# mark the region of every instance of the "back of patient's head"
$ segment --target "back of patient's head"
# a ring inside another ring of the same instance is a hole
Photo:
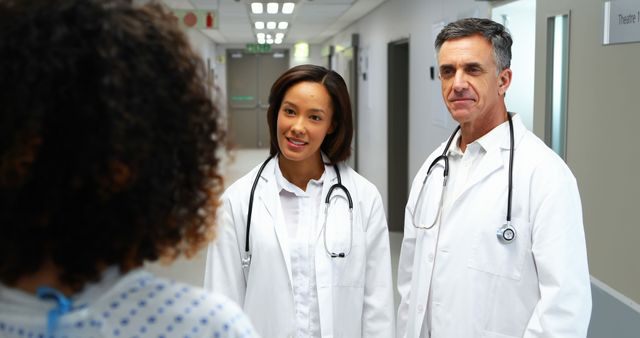
[[[204,80],[204,69],[171,15],[156,6],[135,7],[123,1],[75,0],[37,1],[0,1],[0,170],[0,282],[10,285],[51,263],[57,268],[61,282],[78,291],[87,281],[96,280],[105,267],[116,265],[125,270],[142,265],[143,261],[192,253],[212,237],[212,219],[221,182],[217,172],[216,148],[220,132],[216,124],[217,112],[208,95]]]

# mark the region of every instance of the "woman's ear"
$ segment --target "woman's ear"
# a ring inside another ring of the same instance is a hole
[[[327,135],[332,134],[336,129],[337,123],[334,119],[331,123],[331,124],[327,132]]]

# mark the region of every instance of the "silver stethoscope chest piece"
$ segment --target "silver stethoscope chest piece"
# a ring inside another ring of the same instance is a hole
[[[516,235],[516,231],[514,227],[508,222],[501,227],[497,229],[497,233],[496,234],[498,238],[501,242],[506,244],[511,242],[515,239]]]

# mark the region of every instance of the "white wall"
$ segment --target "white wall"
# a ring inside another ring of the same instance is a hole
[[[470,0],[440,0],[436,1],[414,0],[388,0],[357,22],[325,42],[324,46],[339,44],[344,41],[350,41],[351,34],[356,33],[360,34],[360,52],[367,57],[367,82],[359,76],[359,127],[358,131],[359,153],[359,171],[377,186],[383,196],[383,203],[387,204],[387,43],[408,37],[410,44],[409,142],[409,176],[411,180],[426,158],[450,133],[454,126],[442,101],[439,81],[429,79],[429,67],[436,66],[435,54],[433,43],[432,25],[439,22],[447,22],[460,18],[470,16],[489,17],[489,7],[487,3]]]
[[[292,47],[289,52],[290,56],[290,67],[293,67],[297,65],[307,64],[311,64],[318,65],[326,67],[327,65],[327,58],[321,55],[321,50],[322,46],[319,44],[309,44],[309,56],[306,58],[299,58],[294,55],[294,48]]]

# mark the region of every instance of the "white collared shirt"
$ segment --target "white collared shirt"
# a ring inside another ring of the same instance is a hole
[[[446,217],[453,204],[464,190],[470,179],[489,149],[500,147],[504,137],[508,137],[508,122],[506,121],[489,132],[473,142],[467,145],[465,151],[460,148],[459,144],[461,136],[460,132],[455,136],[447,153],[449,166],[449,174],[446,191],[444,198],[442,213],[441,217]],[[425,333],[429,332],[432,313],[432,289],[430,289],[422,332]],[[438,231],[455,231],[452,229],[438,229]]]
[[[322,201],[322,193],[326,170],[318,180],[309,180],[305,191],[287,180],[283,175],[276,160],[275,174],[289,241],[293,291],[296,321],[296,338],[320,337],[320,328],[319,305],[316,283],[315,262],[315,248],[317,240],[316,236]]]

